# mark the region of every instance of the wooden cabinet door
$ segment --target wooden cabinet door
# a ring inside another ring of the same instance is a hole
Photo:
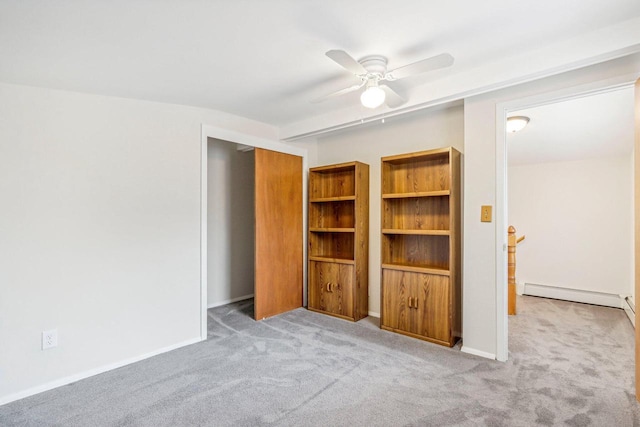
[[[451,323],[449,301],[449,278],[444,276],[384,269],[382,277],[383,301],[381,325],[390,329],[449,343],[451,339],[450,328]]]
[[[451,338],[451,320],[449,303],[450,299],[449,277],[429,274],[407,273],[416,275],[416,289],[414,294],[416,299],[413,301],[413,305],[418,307],[415,311],[417,312],[419,328],[415,333],[438,340],[450,342]]]
[[[255,278],[254,315],[256,320],[276,315],[302,306],[303,292],[303,235],[302,194],[302,157],[256,148],[255,153]]]
[[[416,289],[412,281],[413,277],[407,276],[406,272],[402,271],[383,269],[382,280],[383,302],[381,324],[385,327],[408,332],[417,331],[417,320],[414,312],[409,305],[409,299]]]
[[[309,308],[326,312],[349,318],[354,318],[353,281],[353,265],[328,262],[311,261],[309,271],[309,291],[308,300]]]

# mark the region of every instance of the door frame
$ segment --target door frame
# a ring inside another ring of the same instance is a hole
[[[507,270],[507,229],[508,223],[507,174],[507,155],[506,122],[507,114],[514,111],[595,95],[634,86],[638,76],[634,73],[551,92],[498,103],[496,105],[495,127],[496,131],[495,157],[496,187],[495,213],[496,285],[496,357],[497,361],[508,361],[508,322],[507,305],[508,301]],[[637,253],[633,256],[637,264],[639,254]]]
[[[224,141],[298,156],[302,158],[302,174],[303,182],[302,207],[303,218],[307,217],[306,207],[307,187],[308,152],[306,148],[289,145],[284,143],[210,125],[202,124],[201,133],[201,183],[200,187],[201,193],[200,201],[201,205],[200,232],[200,334],[201,340],[207,340],[207,310],[208,306],[207,297],[207,260],[208,254],[207,249],[208,229],[207,225],[208,203],[207,191],[208,177],[208,137]],[[307,251],[307,223],[303,220],[303,259],[306,259]],[[305,263],[303,262],[303,301],[303,305],[306,305],[306,288],[307,268]]]

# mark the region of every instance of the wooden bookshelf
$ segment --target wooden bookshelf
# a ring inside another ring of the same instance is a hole
[[[359,161],[313,168],[309,170],[309,227],[308,309],[349,320],[356,321],[368,315],[368,238],[369,196],[369,166]]]
[[[381,328],[444,345],[453,346],[461,329],[461,299],[460,172],[460,152],[450,147],[440,149],[381,158],[382,191],[381,200],[381,285]]]

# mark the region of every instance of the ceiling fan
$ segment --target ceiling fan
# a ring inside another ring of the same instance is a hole
[[[450,66],[453,64],[454,59],[449,53],[444,53],[403,66],[387,72],[387,58],[379,55],[369,55],[357,61],[343,50],[328,50],[325,55],[353,74],[361,81],[357,84],[337,91],[312,101],[312,103],[318,103],[334,97],[356,91],[365,86],[365,89],[361,95],[362,105],[369,108],[376,108],[384,103],[393,109],[403,104],[407,101],[385,83],[402,79],[407,77]]]

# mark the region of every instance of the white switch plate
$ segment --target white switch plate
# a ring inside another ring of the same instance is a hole
[[[54,330],[43,331],[42,334],[42,350],[44,350],[52,348],[57,347],[58,343],[58,340],[57,329],[52,329]]]

